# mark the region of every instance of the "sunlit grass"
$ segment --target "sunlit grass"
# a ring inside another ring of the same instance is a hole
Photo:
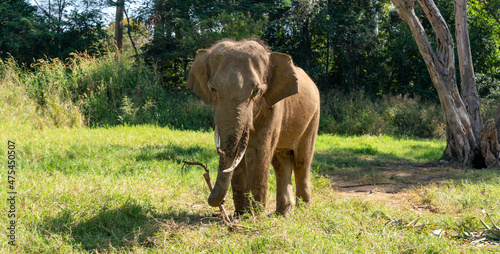
[[[366,174],[362,169],[378,165],[437,161],[444,146],[444,141],[404,139],[383,136],[353,136],[319,135],[317,145],[317,154],[313,166],[313,200],[310,206],[298,206],[289,218],[271,216],[275,200],[274,174],[271,175],[266,213],[245,216],[238,221],[239,229],[231,233],[220,220],[211,216],[218,211],[205,203],[208,191],[202,177],[203,169],[192,166],[182,171],[182,160],[204,162],[210,169],[215,180],[218,159],[213,147],[213,132],[180,131],[154,126],[122,126],[106,128],[47,128],[39,130],[20,124],[0,124],[0,145],[12,140],[16,142],[18,154],[18,214],[17,247],[10,247],[2,236],[1,251],[5,253],[133,252],[144,253],[244,252],[249,253],[261,252],[272,253],[294,252],[317,253],[395,253],[400,252],[423,253],[455,253],[465,249],[458,239],[430,236],[434,229],[443,229],[457,236],[462,229],[481,229],[481,224],[472,217],[481,216],[480,208],[488,209],[494,220],[499,221],[500,179],[498,171],[469,171],[458,168],[453,183],[424,187],[410,191],[422,200],[416,204],[435,207],[434,212],[418,212],[402,208],[397,209],[383,202],[364,199],[363,195],[343,199],[333,188],[331,180],[324,174],[330,171],[357,171],[361,175]],[[420,217],[421,228],[408,228],[392,225],[383,214],[408,222]],[[230,192],[225,205],[229,211],[233,210]],[[5,203],[1,202],[2,221],[6,221]],[[6,153],[6,145],[0,147],[1,155]],[[467,251],[485,251],[467,246]],[[5,200],[5,191],[0,196]]]

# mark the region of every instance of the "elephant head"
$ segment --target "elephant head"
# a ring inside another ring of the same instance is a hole
[[[223,41],[216,44],[209,49],[199,49],[188,77],[187,86],[207,104],[212,104],[214,110],[215,134],[215,145],[220,156],[218,174],[215,185],[208,199],[208,203],[212,206],[218,206],[222,201],[228,190],[234,170],[243,158],[248,145],[250,134],[253,128],[253,122],[262,107],[271,107],[283,99],[294,94],[298,93],[297,75],[291,57],[285,54],[270,52],[266,47],[255,41]]]

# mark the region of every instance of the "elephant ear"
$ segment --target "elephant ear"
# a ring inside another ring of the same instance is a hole
[[[207,84],[208,83],[209,75],[207,65],[207,59],[209,55],[209,50],[201,49],[198,50],[194,61],[191,67],[187,82],[187,86],[207,104],[211,103],[211,94]]]
[[[273,52],[271,55],[271,65],[267,91],[264,95],[267,104],[271,106],[283,99],[294,94],[298,93],[298,80],[294,65],[290,56],[281,53],[277,53]]]

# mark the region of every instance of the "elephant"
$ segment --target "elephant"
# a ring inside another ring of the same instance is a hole
[[[311,198],[310,168],[313,157],[320,116],[320,97],[318,89],[309,76],[300,68],[294,65],[290,56],[282,53],[271,52],[264,43],[253,40],[223,40],[206,49],[199,49],[189,72],[187,86],[207,104],[211,104],[214,111],[214,133],[215,145],[219,156],[218,175],[213,189],[208,198],[208,204],[215,207],[221,205],[231,183],[236,216],[252,209],[259,211],[265,210],[270,164],[274,169],[277,183],[276,206],[276,213],[288,216],[297,201],[293,199],[292,170],[295,176],[296,198],[308,204]]]

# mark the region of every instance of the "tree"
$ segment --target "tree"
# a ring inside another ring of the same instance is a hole
[[[6,58],[10,55],[23,62],[27,62],[33,55],[29,49],[33,45],[33,41],[29,40],[31,30],[35,27],[34,20],[36,8],[32,7],[25,0],[7,0],[0,3],[0,58]]]
[[[116,4],[116,8],[115,25],[115,42],[117,47],[120,52],[122,48],[123,36],[123,20],[124,4],[124,0],[118,0]]]
[[[0,58],[12,57],[18,61],[29,66],[37,59],[44,58],[56,58],[65,59],[72,53],[76,51],[86,51],[91,54],[99,52],[99,46],[105,36],[105,32],[103,28],[101,6],[92,0],[68,1],[61,0],[55,1],[36,0],[37,6],[31,6],[24,0],[9,0],[0,2]]]
[[[377,14],[382,7],[382,1],[364,0],[356,1],[338,0],[340,1],[324,0],[311,1],[305,0],[298,0],[276,5],[274,10],[269,12],[269,17],[263,37],[273,50],[290,54],[297,65],[304,69],[312,76],[321,90],[329,90],[334,89],[346,92],[357,90],[368,90],[372,94],[376,93],[378,86],[382,83],[380,77],[384,76],[385,69],[380,67],[381,48],[377,38],[377,29],[378,25]]]
[[[447,25],[437,7],[432,0],[418,0],[419,3],[431,25],[435,33],[437,40],[436,52],[431,44],[421,23],[415,14],[414,7],[414,0],[391,0],[397,9],[399,15],[408,25],[418,46],[420,52],[425,62],[434,86],[436,89],[445,115],[447,144],[446,148],[443,154],[443,158],[454,158],[459,160],[466,164],[472,164],[476,167],[484,167],[484,160],[469,115],[457,88],[455,69],[454,50],[452,37]],[[461,19],[457,22],[466,22],[466,19]],[[467,50],[467,46],[463,46],[461,50]],[[462,24],[461,30],[467,27]],[[460,38],[464,40],[465,36]]]
[[[209,47],[217,41],[226,38],[237,40],[251,38],[259,38],[263,31],[268,6],[272,5],[269,1],[259,0],[213,1],[189,0],[175,0],[171,1],[161,0],[152,0],[145,3],[139,15],[152,34],[150,42],[143,47],[145,63],[155,64],[162,73],[166,84],[174,88],[179,88],[185,82],[189,65],[195,55],[196,49]]]
[[[461,89],[465,107],[470,118],[471,125],[475,138],[478,139],[482,126],[482,121],[480,111],[479,98],[475,78],[471,50],[468,28],[467,13],[467,0],[455,0],[455,24],[456,34],[457,50],[459,61],[459,65],[461,81]]]
[[[467,0],[454,0],[455,33],[457,40],[457,46],[462,92],[462,96],[458,93],[452,37],[450,31],[439,10],[432,0],[418,0],[420,5],[431,25],[436,37],[436,52],[432,46],[420,21],[415,14],[414,5],[415,0],[391,0],[397,9],[400,17],[409,27],[425,62],[433,84],[437,91],[445,116],[446,126],[447,145],[442,158],[452,158],[460,160],[465,164],[471,164],[478,168],[484,167],[497,161],[499,148],[497,130],[492,122],[488,121],[483,130],[480,112],[479,98],[475,79],[468,27]],[[500,118],[497,113],[497,123]]]
[[[480,0],[484,5],[485,8],[490,15],[494,18],[496,22],[500,25],[500,1],[498,0],[489,0],[491,1],[484,0]]]

